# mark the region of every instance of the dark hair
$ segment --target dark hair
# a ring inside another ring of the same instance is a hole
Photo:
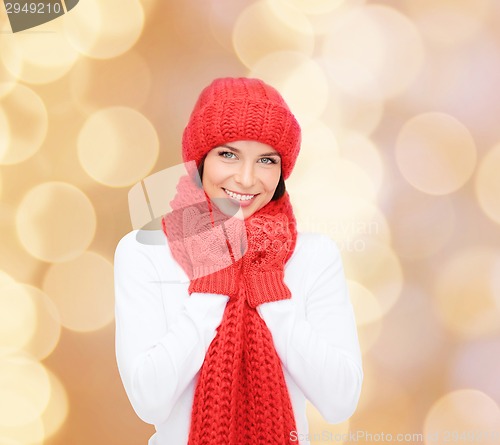
[[[283,178],[282,172],[281,171],[279,181],[276,188],[273,196],[271,199],[271,201],[277,200],[282,197],[285,193],[286,189],[285,182]],[[201,189],[202,188],[202,184],[201,182],[203,177],[204,163],[206,156],[206,154],[201,161],[198,167],[198,169],[199,177],[200,181],[198,185]]]

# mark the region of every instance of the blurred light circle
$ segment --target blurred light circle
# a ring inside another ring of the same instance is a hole
[[[358,166],[362,168],[364,172],[368,175],[372,182],[376,191],[380,190],[382,184],[384,173],[384,169],[381,157],[379,152],[373,141],[361,134],[347,131],[340,144],[342,148],[341,153],[343,158],[355,163]]]
[[[425,294],[423,290],[405,285],[398,302],[384,318],[381,332],[378,340],[370,352],[370,357],[374,359],[378,365],[386,369],[390,369],[397,374],[402,383],[418,383],[424,374],[434,372],[436,364],[448,346],[446,333],[433,313],[429,296]]]
[[[100,255],[93,252],[86,252],[77,258],[65,262],[52,265],[44,276],[43,289],[55,303],[60,312],[62,325],[71,330],[82,332],[94,331],[103,328],[113,320],[114,314],[114,307],[113,268],[111,263]]]
[[[302,173],[312,168],[317,164],[317,160],[324,158],[332,161],[338,159],[339,149],[336,137],[331,128],[326,125],[322,122],[318,120],[302,127],[301,155],[297,159],[294,169],[294,176],[300,177]]]
[[[2,270],[0,270],[0,288],[7,285],[13,284],[17,283],[16,282],[9,274]]]
[[[326,145],[322,148],[318,148],[318,157],[313,151],[309,156],[314,158],[315,162],[298,164],[296,173],[288,180],[287,185],[291,198],[295,205],[297,221],[301,224],[302,230],[316,232],[326,233],[337,241],[341,239],[348,240],[367,233],[376,236],[387,234],[385,220],[374,204],[375,192],[373,185],[362,169],[352,162],[338,157],[333,149]]]
[[[37,318],[36,306],[27,289],[21,285],[14,282],[9,284],[0,284],[0,349],[10,351],[22,349],[31,339],[36,329],[36,316]]]
[[[344,92],[337,97],[331,100],[341,102],[341,109],[340,118],[342,127],[359,134],[370,135],[379,125],[384,113],[384,102],[378,97],[376,93],[370,93],[370,97],[360,97],[356,95],[351,95]]]
[[[304,138],[304,156],[299,156],[295,172],[287,182],[287,190],[289,190],[298,224],[303,231],[326,233],[339,244],[340,249],[355,250],[364,246],[363,236],[376,238],[388,243],[390,239],[390,231],[385,217],[375,204],[376,190],[370,178],[358,165],[351,161],[339,158],[335,139],[333,134],[325,130],[323,124],[313,125],[311,135]],[[308,135],[308,127],[305,127],[304,135]]]
[[[410,395],[408,387],[400,382],[396,374],[390,369],[385,369],[377,365],[374,361],[366,360],[363,364],[364,380],[360,399],[356,413],[363,417],[363,432],[372,433],[372,443],[388,444],[378,435],[382,430],[386,436],[392,433],[394,440],[397,432],[407,432],[405,425],[413,415],[414,398]],[[354,441],[359,444],[368,445],[370,437],[366,436],[366,440]],[[346,444],[351,442],[346,440]],[[375,411],[377,415],[373,415]]]
[[[500,408],[491,398],[482,392],[474,389],[462,389],[448,393],[436,401],[427,414],[424,423],[423,435],[426,445],[439,445],[454,442],[471,442],[483,445],[497,445],[500,432]]]
[[[29,168],[21,167],[22,174],[9,174],[9,188],[11,192],[7,195],[5,201],[0,203],[0,220],[2,220],[4,225],[4,229],[0,231],[0,242],[2,254],[0,256],[3,262],[0,266],[17,278],[14,280],[23,283],[29,283],[36,279],[42,265],[39,260],[30,255],[23,246],[16,231],[16,214],[24,192],[30,188],[29,183],[36,183],[38,175],[35,168]],[[28,162],[29,166],[37,163],[35,162]],[[7,202],[14,197],[15,202]],[[44,157],[36,157],[39,159]]]
[[[8,30],[7,25],[8,27],[8,16],[5,14],[1,14],[0,17],[0,26],[2,31],[6,31]]]
[[[4,40],[2,47],[2,59],[4,64],[10,72],[22,81],[33,84],[45,84],[60,79],[70,70],[80,55],[68,42],[66,38],[61,38],[63,27],[63,18],[54,20],[36,27],[37,32],[14,33],[9,38]],[[43,33],[43,38],[40,38],[40,33]]]
[[[347,280],[349,291],[349,295],[354,308],[356,321],[357,325],[362,325],[374,322],[382,317],[382,311],[379,303],[371,291],[359,283],[353,280]]]
[[[68,416],[69,408],[69,402],[67,393],[63,385],[57,376],[47,369],[47,372],[50,380],[51,390],[51,396],[47,406],[41,417],[44,426],[45,434],[45,438],[47,439],[57,433],[63,425]]]
[[[44,426],[40,418],[37,418],[33,421],[16,427],[10,426],[4,426],[0,424],[0,443],[3,445],[43,445],[45,436]],[[27,409],[32,411],[34,410],[27,405]]]
[[[18,236],[24,248],[34,257],[44,261],[51,262],[67,261],[78,256],[87,249],[94,237],[96,225],[96,215],[92,204],[88,197],[79,189],[71,184],[60,182],[46,182],[32,188],[23,198],[18,208],[16,218],[16,228]]]
[[[455,388],[473,387],[478,390],[480,390],[495,400],[497,404],[500,404],[500,386],[498,383],[498,377],[500,374],[500,362],[498,359],[498,352],[500,349],[500,337],[492,336],[490,337],[481,338],[461,344],[457,352],[454,356],[453,361],[449,369],[449,377],[450,385]]]
[[[132,50],[119,57],[109,60],[97,60],[81,58],[70,73],[70,81],[71,93],[75,103],[87,114],[104,107],[117,105],[138,108],[145,103],[151,88],[151,73],[149,67],[143,57],[138,53]]]
[[[358,9],[366,4],[366,0],[348,0],[336,1],[334,5],[334,0],[324,2],[321,0],[318,2],[314,0],[310,2],[306,0],[278,0],[281,2],[286,2],[300,10],[305,14],[312,25],[315,33],[321,37],[330,32],[332,28],[332,24],[337,20],[339,16],[343,15],[350,11]],[[331,10],[320,13],[313,13],[314,10],[318,11],[324,7],[326,8],[328,5],[335,6]],[[306,12],[307,9],[311,12]],[[300,1],[300,7],[298,4]]]
[[[234,26],[237,19],[240,14],[248,5],[248,0],[210,0],[210,11],[209,16],[210,30],[213,36],[220,45],[229,51],[233,51],[232,35]]]
[[[6,115],[2,108],[0,108],[0,161],[4,157],[8,150],[10,143],[10,130],[7,116]]]
[[[342,135],[346,132],[352,132],[367,136],[373,133],[380,123],[384,110],[384,102],[379,98],[375,98],[376,94],[370,95],[370,97],[363,97],[356,95],[349,94],[342,90],[333,82],[329,82],[330,95],[326,108],[320,119],[337,135]]]
[[[474,337],[498,332],[500,324],[500,314],[494,300],[492,278],[496,263],[500,258],[500,252],[486,248],[474,247],[457,253],[442,266],[438,273],[434,289],[434,303],[436,311],[445,326],[457,334],[467,337]]]
[[[144,26],[144,11],[140,2],[136,0],[108,0],[104,2],[96,0],[86,0],[78,5],[78,9],[64,16],[65,34],[70,43],[81,53],[91,58],[104,59],[118,56],[129,50],[138,41]]]
[[[302,206],[315,207],[324,211],[332,211],[325,207],[331,207],[330,200],[334,198],[358,198],[370,202],[375,202],[376,190],[371,180],[364,170],[355,163],[343,158],[336,158],[335,153],[333,152],[328,156],[322,156],[315,159],[316,163],[310,163],[307,170],[302,170],[298,176],[292,176],[289,180],[290,185],[296,192],[297,198],[306,199],[311,200],[308,202],[302,202]]]
[[[248,76],[259,78],[272,85],[280,91],[288,105],[301,124],[305,125],[318,119],[326,108],[329,95],[329,87],[327,78],[321,67],[313,60],[301,53],[288,51],[282,51],[267,55],[254,64]],[[275,67],[280,67],[279,71]]]
[[[356,318],[358,337],[361,351],[363,355],[367,354],[376,344],[380,335],[383,324],[384,318],[377,318],[373,322],[365,324],[359,324]]]
[[[44,366],[26,355],[22,354],[5,354],[0,357],[0,432],[2,427],[17,427],[34,421],[41,416],[48,404],[51,394],[50,379]]]
[[[161,1],[157,0],[140,0],[146,16],[148,16],[152,14],[158,6],[162,4]]]
[[[18,286],[22,286],[23,290],[29,294],[36,307],[35,330],[28,343],[24,346],[23,350],[29,353],[34,357],[41,360],[49,356],[54,350],[58,344],[61,332],[60,316],[57,308],[53,301],[44,293],[39,289],[30,285],[25,284]]]
[[[431,0],[420,0],[416,2],[409,2],[407,5],[407,10],[410,16],[417,25],[419,29],[425,37],[434,42],[442,44],[456,44],[472,38],[478,33],[485,24],[491,9],[492,2],[489,0],[442,0],[438,2]]]
[[[300,181],[300,176],[294,182],[288,181],[287,185],[292,201],[298,225],[301,231],[316,232],[327,234],[335,241],[341,251],[356,252],[362,252],[366,247],[365,237],[376,239],[384,243],[389,243],[391,239],[391,231],[384,215],[379,208],[371,202],[354,196],[347,196],[334,195],[328,198],[328,206],[324,207],[324,195],[307,194],[307,190],[312,190],[308,187],[304,191],[299,184],[306,184]]]
[[[13,89],[17,86],[17,82],[13,81],[8,82],[4,80],[2,76],[2,80],[0,83],[0,99],[1,99],[6,95]],[[0,76],[3,74],[0,69]],[[1,64],[0,67],[1,69]]]
[[[366,233],[359,236],[352,244],[353,248],[342,250],[346,277],[361,284],[374,295],[378,302],[381,310],[381,314],[384,315],[393,307],[400,297],[404,281],[403,271],[399,259],[392,248],[369,233]]]
[[[401,187],[396,191],[392,199],[391,211],[389,217],[391,221],[391,227],[393,231],[394,240],[393,244],[398,254],[402,257],[412,259],[420,259],[429,257],[439,252],[448,242],[454,233],[456,226],[456,217],[454,209],[448,196],[431,196],[420,192],[410,187]]]
[[[298,8],[286,1],[276,0],[264,0],[266,5],[279,20],[286,24],[291,28],[299,32],[308,34],[314,32],[309,19],[306,14]]]
[[[32,156],[38,151],[45,139],[48,127],[48,117],[46,108],[44,103],[38,95],[26,86],[18,84],[7,94],[2,99],[3,116],[0,114],[0,128],[2,131],[0,134],[0,165],[4,164],[15,164],[24,161]],[[26,131],[28,127],[30,131]]]
[[[123,107],[111,107],[96,112],[87,119],[80,131],[78,138],[78,154],[80,162],[85,171],[96,181],[111,187],[124,187],[134,184],[147,176],[154,166],[159,154],[159,141],[155,129],[151,123],[144,115],[132,109]]]
[[[383,34],[376,22],[368,14],[366,8],[359,8],[336,17],[332,24],[323,44],[323,54],[326,65],[330,68],[329,73],[338,88],[352,95],[370,97],[370,91],[379,91],[380,87],[377,82],[377,74],[383,70],[384,57],[386,48]]]
[[[500,74],[499,42],[496,34],[485,28],[476,38],[464,45],[442,48],[429,48],[428,56],[426,60],[425,68],[417,80],[406,92],[404,96],[404,103],[412,103],[412,110],[442,110],[458,118],[470,128],[482,148],[498,142],[497,117],[500,113],[500,88],[496,87]]]
[[[250,4],[238,17],[233,29],[233,44],[235,52],[241,61],[250,69],[254,66],[256,62],[268,54],[280,51],[292,51],[301,52],[307,55],[311,55],[314,48],[314,35],[311,26],[306,17],[299,12],[291,8],[284,11],[287,21],[283,21],[283,16],[278,17],[267,2],[263,0]]]
[[[473,173],[476,162],[476,150],[475,143],[470,132],[463,124],[453,117],[443,113],[432,112],[418,115],[408,120],[401,129],[396,142],[396,157],[399,169],[406,180],[413,186],[419,190],[432,195],[441,195],[451,193],[463,186]]]
[[[423,65],[424,57],[424,47],[416,28],[410,20],[393,8],[379,5],[370,5],[339,15],[332,25],[323,45],[323,57],[329,68],[329,73],[338,87],[350,94],[371,98],[390,98],[402,92],[415,80]]]
[[[493,295],[498,308],[500,311],[500,258],[498,258],[494,263],[493,267],[492,280]]]
[[[16,86],[22,70],[22,61],[20,55],[12,52],[11,45],[12,33],[9,21],[5,14],[5,21],[1,22],[2,15],[0,13],[0,99],[12,89]],[[7,65],[5,62],[7,59]]]
[[[481,208],[490,219],[499,224],[500,224],[500,144],[492,148],[483,158],[480,163],[475,180],[475,191]]]

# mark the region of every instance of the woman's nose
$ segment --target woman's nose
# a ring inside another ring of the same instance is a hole
[[[242,163],[235,175],[235,179],[237,183],[241,184],[242,188],[251,188],[255,184],[256,180],[254,166],[252,163]]]

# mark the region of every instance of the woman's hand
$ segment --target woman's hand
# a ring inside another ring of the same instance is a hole
[[[208,208],[206,202],[184,208],[182,215],[183,225],[183,241],[191,266],[192,273],[189,293],[200,292],[222,294],[235,297],[238,291],[237,281],[240,273],[242,253],[246,244],[246,236],[244,222],[234,217],[229,217],[222,213],[214,205],[211,213]]]
[[[243,275],[247,286],[249,290],[247,299],[250,306],[255,307],[262,303],[286,299],[291,297],[290,291],[284,282],[284,268],[293,240],[288,224],[288,219],[285,214],[279,214],[275,216],[267,215],[257,216],[249,220],[247,232],[248,249],[243,259]]]
[[[236,218],[230,218],[219,212],[213,210],[212,214],[205,208],[205,204],[189,206],[183,210],[183,224],[184,244],[192,266],[192,280],[217,272],[230,266],[241,258],[241,252],[245,237],[244,223]]]

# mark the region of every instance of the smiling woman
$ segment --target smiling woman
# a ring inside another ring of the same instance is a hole
[[[307,398],[329,423],[339,423],[351,416],[358,404],[363,376],[356,326],[339,252],[332,240],[325,235],[297,232],[296,221],[285,183],[292,171],[300,149],[301,133],[299,124],[279,93],[272,87],[257,79],[223,78],[214,80],[200,95],[183,134],[182,153],[188,174],[180,178],[171,206],[173,210],[162,217],[163,229],[144,234],[134,230],[121,240],[115,253],[116,331],[117,360],[123,383],[134,409],[143,420],[156,426],[156,432],[149,445],[220,445],[308,444]]]
[[[226,144],[212,149],[204,159],[202,175],[203,187],[210,199],[229,197],[229,202],[234,206],[241,207],[245,219],[269,203],[273,197],[281,176],[280,155],[268,145],[257,141],[235,141],[230,144]]]

